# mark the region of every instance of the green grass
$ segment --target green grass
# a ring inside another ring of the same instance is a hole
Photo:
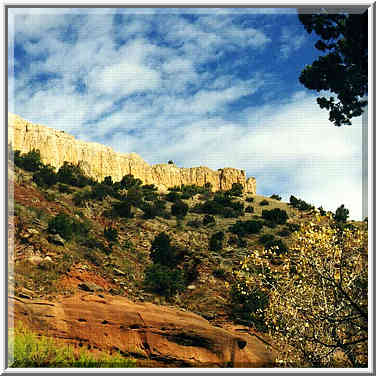
[[[109,368],[116,367],[125,368],[136,367],[136,362],[131,359],[125,358],[119,354],[111,355],[105,353],[97,358],[84,349],[74,353],[72,346],[58,344],[54,339],[41,336],[41,338],[24,326],[19,325],[14,328],[9,330],[9,359],[11,368],[36,368],[40,367],[63,368],[69,367],[76,368],[87,368],[91,367],[100,368]]]

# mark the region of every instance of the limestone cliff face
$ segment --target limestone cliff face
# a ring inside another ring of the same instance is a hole
[[[65,161],[81,165],[85,172],[90,176],[101,181],[107,176],[112,176],[114,181],[119,181],[125,174],[131,174],[142,180],[144,184],[154,184],[161,190],[165,190],[169,187],[194,184],[202,186],[206,183],[211,183],[214,191],[230,189],[233,183],[242,183],[245,193],[256,194],[256,181],[253,177],[246,179],[245,171],[232,168],[225,168],[215,171],[205,167],[179,168],[170,164],[164,164],[150,165],[135,153],[124,154],[118,153],[109,147],[97,143],[85,142],[75,139],[72,135],[37,124],[31,123],[14,114],[8,114],[8,122],[9,138],[8,142],[12,144],[14,150],[20,150],[23,154],[33,149],[39,149],[44,163],[48,163],[58,169]]]

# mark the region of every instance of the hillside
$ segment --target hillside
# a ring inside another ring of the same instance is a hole
[[[47,167],[31,166],[24,161],[29,154],[15,153],[15,165],[9,161],[9,186],[14,196],[14,216],[9,220],[10,242],[9,260],[15,269],[9,280],[10,303],[15,307],[13,318],[38,332],[92,351],[120,352],[124,356],[136,359],[139,367],[181,367],[185,366],[226,367],[259,367],[272,366],[276,355],[271,341],[258,321],[250,319],[245,302],[234,293],[234,272],[248,253],[275,245],[288,249],[291,234],[303,224],[310,221],[315,210],[303,201],[300,209],[274,198],[242,192],[242,185],[233,184],[229,191],[212,192],[210,187],[186,186],[172,188],[167,192],[161,192],[127,174],[118,184],[109,179],[99,184],[91,179],[79,180],[85,174],[76,166],[67,164],[65,174],[58,172],[56,181],[45,171],[52,171]],[[264,210],[285,213],[281,220],[267,219]],[[249,228],[242,228],[243,223],[251,224]]]

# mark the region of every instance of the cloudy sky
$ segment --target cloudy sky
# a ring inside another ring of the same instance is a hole
[[[211,168],[232,167],[243,169],[257,180],[257,193],[265,195],[280,194],[287,202],[291,194],[333,212],[341,203],[348,207],[352,218],[359,219],[364,215],[362,188],[362,118],[356,118],[351,126],[336,127],[328,121],[328,113],[316,105],[316,93],[306,90],[298,81],[301,70],[319,55],[314,48],[316,37],[307,33],[299,21],[295,9],[21,9],[9,9],[9,110],[31,121],[68,132],[82,140],[100,142],[122,153],[136,152],[150,164],[165,163],[171,159],[180,167],[207,166]]]

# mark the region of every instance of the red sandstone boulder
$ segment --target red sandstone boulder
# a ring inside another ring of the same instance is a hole
[[[265,367],[272,366],[274,355],[262,341],[245,333],[239,333],[213,326],[205,319],[195,314],[149,303],[134,303],[124,297],[86,293],[80,293],[71,297],[63,297],[57,302],[23,299],[16,297],[10,297],[10,327],[13,320],[23,322],[33,330],[44,335],[67,341],[80,346],[108,351],[117,351],[140,359],[153,361],[154,367],[156,360],[160,366],[227,367]]]

